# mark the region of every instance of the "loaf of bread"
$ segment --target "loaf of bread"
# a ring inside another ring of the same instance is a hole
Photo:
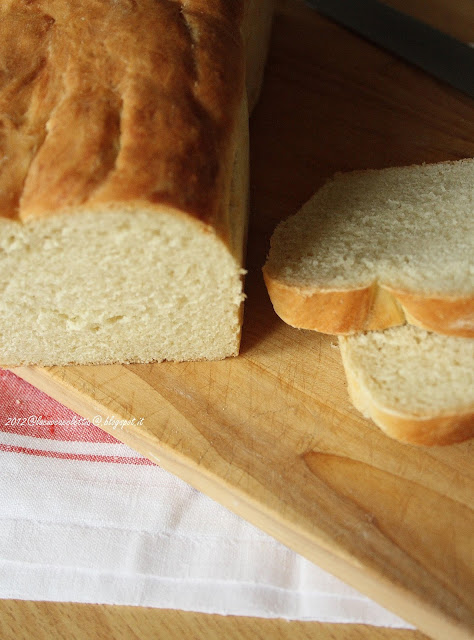
[[[356,408],[373,421],[390,436],[399,440],[426,445],[448,444],[474,437],[474,339],[438,335],[408,324],[383,331],[376,331],[338,338],[348,384],[349,395]]]
[[[264,269],[265,281],[276,312],[289,325],[334,334],[346,334],[387,328],[408,322],[438,333],[474,338],[474,159],[455,162],[339,174],[322,188],[296,215],[281,223],[273,234],[269,256]]]
[[[243,257],[247,218],[248,158],[248,113],[245,87],[246,69],[252,103],[258,95],[271,16],[271,3],[258,0],[73,0],[9,0],[0,4],[0,365],[50,365],[177,360],[218,359],[238,354],[243,302]]]

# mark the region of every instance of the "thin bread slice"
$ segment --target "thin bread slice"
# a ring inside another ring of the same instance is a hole
[[[273,234],[269,256],[262,272],[276,313],[289,325],[333,334],[349,334],[369,330],[383,329],[408,322],[438,333],[468,337],[474,337],[474,159],[453,162],[339,174],[329,182],[295,215],[280,224]]]
[[[340,349],[348,383],[348,391],[353,404],[365,417],[370,418],[388,435],[402,441],[426,445],[438,445],[459,442],[474,436],[474,340],[431,333],[410,325],[339,338]]]

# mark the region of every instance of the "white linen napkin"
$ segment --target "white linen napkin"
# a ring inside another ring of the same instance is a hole
[[[153,464],[8,371],[0,370],[0,545],[0,598],[136,605],[223,614],[354,623],[410,628],[408,624],[325,572],[161,468]]]

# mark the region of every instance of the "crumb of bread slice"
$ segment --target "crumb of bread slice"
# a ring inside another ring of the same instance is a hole
[[[387,328],[408,322],[442,334],[474,337],[474,158],[461,161],[337,174],[295,215],[280,223],[272,236],[270,252],[263,271],[266,284],[276,312],[290,325],[333,334],[349,334],[361,331]]]
[[[461,441],[474,436],[474,339],[439,335],[408,324],[381,331],[375,331],[339,338],[340,349],[348,383],[349,394],[354,405],[365,417],[370,418],[388,435],[399,440],[425,445],[448,444]]]
[[[50,217],[32,225],[0,221],[0,252],[2,268],[0,275],[0,350],[2,365],[13,366],[33,364],[49,365],[143,362],[174,360],[220,359],[238,353],[242,296],[241,268],[222,241],[190,218],[174,211],[122,208],[84,211]]]

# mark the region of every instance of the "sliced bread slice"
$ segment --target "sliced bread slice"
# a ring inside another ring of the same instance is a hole
[[[399,440],[425,445],[448,444],[461,441],[474,436],[474,340],[457,337],[438,335],[410,325],[339,338],[340,349],[348,383],[349,394],[354,405],[364,416],[370,418],[388,435]]]
[[[298,213],[280,224],[273,234],[269,256],[262,272],[276,313],[289,325],[334,334],[347,334],[399,325],[408,322],[442,334],[474,337],[474,158],[453,162],[339,174],[322,188]]]

